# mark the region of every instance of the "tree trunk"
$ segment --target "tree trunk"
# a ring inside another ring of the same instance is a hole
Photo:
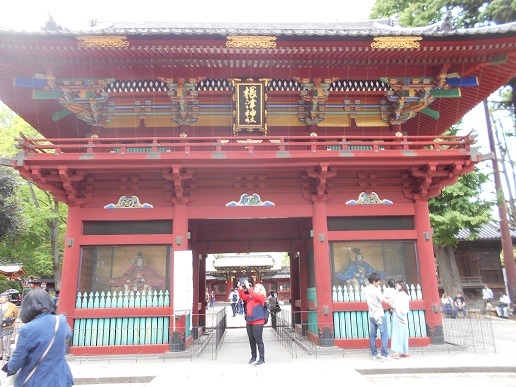
[[[460,280],[460,276],[454,254],[453,247],[448,245],[444,246],[438,246],[434,245],[434,251],[437,259],[440,281],[445,292],[452,298],[457,295],[458,292],[463,293],[462,285]]]
[[[50,242],[53,259],[52,261],[54,274],[54,278],[55,290],[60,289],[61,268],[59,256],[59,232],[59,208],[58,203],[50,193],[46,193],[49,206],[53,206],[53,210],[56,215],[52,220],[46,220],[46,223],[49,228]],[[31,194],[34,204],[36,208],[40,208],[40,206],[33,188],[33,184],[29,181],[29,186]]]

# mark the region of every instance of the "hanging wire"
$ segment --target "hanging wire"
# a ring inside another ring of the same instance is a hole
[[[413,118],[418,121],[417,122],[416,127],[416,131],[415,136],[419,136],[421,133],[420,129],[422,124],[421,123],[423,113],[421,111],[417,113],[417,117]],[[425,77],[427,73],[427,62],[425,59],[422,74],[423,77]],[[435,121],[434,135],[438,135],[438,124],[439,119],[438,117]]]
[[[346,83],[344,86],[344,92],[343,109],[345,109],[345,101],[350,99],[349,98],[350,91],[349,90],[351,65],[350,61],[350,57],[343,53],[343,57],[346,62],[347,62],[346,77],[345,81]],[[352,121],[351,123],[351,116],[348,112],[347,117],[348,122],[346,127],[344,124],[343,136],[346,136],[346,132],[351,132]],[[347,131],[346,130],[346,128],[350,129]],[[346,117],[346,115],[343,116]]]
[[[155,109],[156,91],[154,87],[151,87],[151,103],[152,109],[149,113],[152,118],[154,133],[154,138],[158,137],[157,122],[157,117]],[[154,47],[149,47],[150,56],[149,60],[150,74],[150,81],[153,82],[156,78],[154,74]],[[146,127],[147,125],[145,118],[148,114],[144,114],[144,121]]]
[[[366,64],[365,62],[366,68],[366,75],[365,77],[366,83],[369,79],[370,59],[367,59]],[[366,126],[363,122],[362,125],[362,130],[361,137],[362,135],[362,140],[364,140],[364,136],[367,135],[366,130]],[[365,100],[360,103],[364,104],[364,102],[367,102],[368,96],[368,95],[364,93],[363,95]],[[365,91],[364,89],[365,92],[367,92],[367,86]],[[363,107],[362,110],[363,112]]]

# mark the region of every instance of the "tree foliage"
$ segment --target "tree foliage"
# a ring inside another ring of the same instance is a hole
[[[44,275],[53,275],[57,270],[58,274],[62,257],[63,245],[63,239],[55,236],[64,235],[66,213],[67,209],[65,205],[56,206],[55,200],[49,193],[40,190],[30,182],[22,179],[15,170],[7,167],[0,167],[0,180],[4,169],[9,174],[16,189],[17,202],[20,210],[16,215],[16,221],[23,226],[20,232],[0,241],[0,257],[4,263],[11,262],[22,263],[25,273],[37,277]],[[16,147],[16,139],[21,131],[31,138],[42,137],[39,133],[11,111],[4,106],[0,104],[0,156],[6,158],[15,156],[18,151]],[[58,223],[58,233],[54,232],[55,223]],[[0,189],[4,188],[4,184],[0,184]],[[3,211],[0,207],[0,219]],[[54,250],[54,245],[58,245],[58,249]]]
[[[0,293],[4,292],[9,289],[14,289],[19,291],[20,292],[23,290],[21,285],[19,281],[10,280],[4,276],[0,276]]]
[[[19,180],[13,171],[6,167],[0,167],[0,241],[2,241],[15,238],[23,232],[25,221],[22,211],[22,207],[17,197],[17,193],[19,184]]]
[[[491,219],[491,210],[493,202],[481,198],[482,194],[482,184],[488,181],[488,176],[478,171],[474,171],[466,175],[461,176],[455,184],[444,188],[440,196],[429,200],[430,218],[434,234],[433,239],[434,244],[440,246],[450,245],[454,246],[457,242],[456,236],[461,229],[465,229],[470,230],[472,240],[476,235],[479,228]]]
[[[491,1],[477,0],[435,0],[431,1],[425,0],[377,0],[370,15],[371,18],[381,18],[390,17],[397,15],[401,25],[407,27],[411,27],[426,26],[441,21],[449,10],[452,18],[451,22],[457,28],[468,28],[481,26],[491,24],[500,24],[510,22],[516,20],[516,0],[495,0]]]

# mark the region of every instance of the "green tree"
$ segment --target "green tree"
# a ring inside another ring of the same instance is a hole
[[[52,195],[39,189],[32,183],[21,178],[13,169],[12,174],[17,183],[18,189],[18,201],[22,211],[25,222],[23,232],[11,238],[0,243],[0,256],[5,261],[23,263],[25,272],[29,275],[37,276],[46,275],[54,275],[57,287],[59,286],[62,260],[63,240],[59,235],[64,235],[67,206],[56,202]],[[4,158],[15,156],[17,152],[16,139],[21,131],[31,138],[41,138],[40,134],[14,113],[4,106],[0,104],[0,156]],[[1,169],[9,169],[5,167]]]
[[[457,243],[456,236],[461,229],[469,230],[471,239],[477,236],[477,230],[491,219],[491,210],[493,202],[481,198],[483,183],[487,182],[488,176],[478,171],[474,171],[459,178],[456,184],[444,188],[440,196],[429,200],[430,219],[433,230],[434,251],[437,261],[441,283],[446,293],[453,295],[463,291],[453,249]]]
[[[23,232],[25,220],[23,216],[21,204],[17,198],[18,187],[19,185],[19,180],[13,171],[5,167],[0,167],[0,241],[2,241],[15,238]]]
[[[479,0],[435,0],[431,1],[425,0],[377,0],[373,6],[370,18],[378,18],[391,17],[397,14],[401,25],[405,27],[412,27],[425,26],[436,23],[442,20],[445,15],[450,12],[452,24],[458,28],[467,28],[491,24],[500,24],[510,22],[516,20],[516,0],[495,0],[491,1]]]

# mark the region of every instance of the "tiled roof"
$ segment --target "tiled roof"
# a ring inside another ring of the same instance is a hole
[[[213,264],[214,268],[239,267],[245,267],[249,266],[258,267],[256,266],[264,267],[268,267],[272,268],[275,264],[275,260],[269,255],[236,255],[232,256],[227,256],[216,258]]]
[[[501,235],[499,223],[495,222],[491,222],[479,228],[478,235],[473,240],[497,240],[501,239]],[[456,237],[459,240],[468,240],[471,234],[469,230],[465,229],[461,229],[458,233]],[[516,228],[511,228],[510,230],[512,239],[516,239]]]
[[[290,277],[290,273],[288,272],[286,273],[282,273],[266,274],[262,275],[262,279],[289,279]]]
[[[22,270],[23,265],[21,264],[8,264],[4,265],[0,265],[0,272],[9,273],[15,273],[20,271],[21,270]]]
[[[400,27],[398,21],[394,19],[379,19],[375,20],[346,22],[333,22],[261,23],[191,22],[110,22],[78,30],[73,30],[69,28],[63,28],[56,31],[45,30],[41,31],[22,31],[4,28],[0,27],[0,32],[25,32],[36,35],[74,35],[78,34],[103,35],[109,34],[144,35],[234,35],[312,36],[373,36],[384,35],[399,36],[416,34],[429,37],[433,36],[440,37],[445,36],[507,33],[516,31],[516,22],[499,25],[478,28],[458,29],[453,29],[441,22],[422,27]]]

